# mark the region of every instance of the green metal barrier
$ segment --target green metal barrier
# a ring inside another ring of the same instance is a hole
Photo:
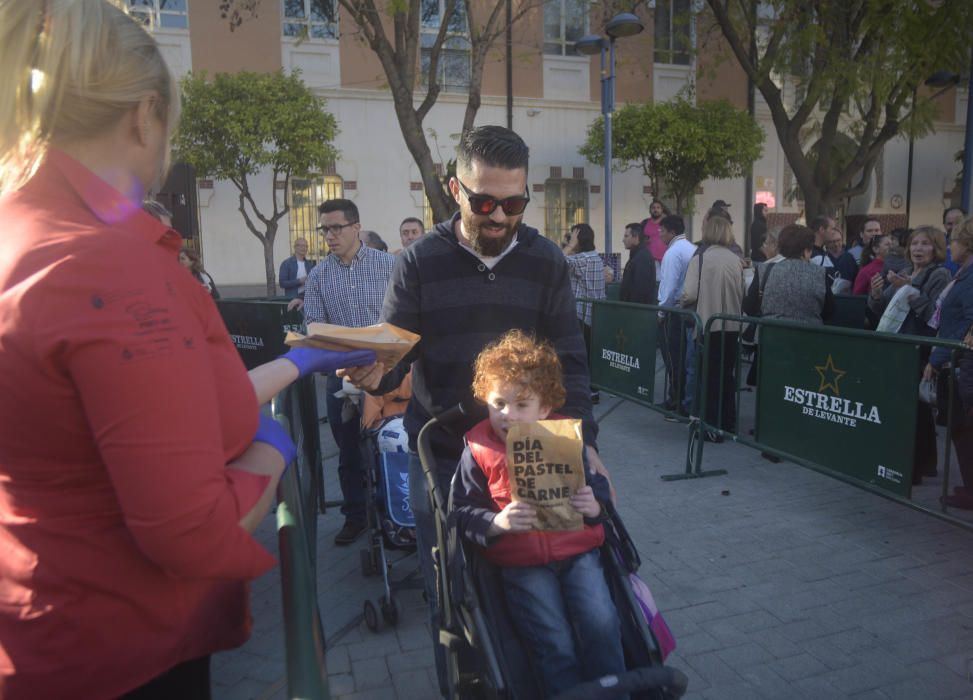
[[[297,446],[297,461],[286,471],[278,487],[277,522],[285,638],[288,696],[292,698],[326,700],[330,698],[325,661],[325,639],[318,605],[316,583],[317,509],[318,502],[316,480],[320,478],[320,451],[318,441],[306,437],[319,434],[315,410],[309,413],[303,409],[314,401],[313,376],[302,379],[288,387],[272,401],[271,408],[274,416],[288,431]]]
[[[949,515],[944,504],[935,510],[911,500],[913,447],[918,392],[920,347],[945,347],[953,352],[953,367],[963,346],[961,342],[925,337],[900,335],[720,314],[707,319],[702,355],[700,417],[691,423],[686,473],[663,478],[692,478],[709,475],[701,470],[705,437],[729,439],[801,465],[972,530],[973,523]],[[740,430],[740,381],[734,385],[735,423],[731,431],[722,427],[725,403],[724,364],[741,368],[741,344],[737,333],[731,362],[725,362],[726,337],[713,330],[713,324],[722,321],[759,324],[758,379],[754,435]],[[942,462],[942,496],[949,494],[949,483],[955,380],[949,373],[945,450]],[[719,373],[719,396],[711,397],[706,382],[712,372]],[[711,367],[710,356],[719,356],[718,367]],[[707,413],[706,407],[715,400],[714,408]]]
[[[592,386],[622,397],[683,422],[688,422],[694,410],[694,397],[687,398],[685,388],[685,362],[689,335],[694,325],[701,321],[693,310],[613,301],[581,299],[592,303],[592,327],[589,360]],[[660,396],[656,397],[657,353],[659,349],[667,371]]]
[[[616,282],[612,283],[605,284],[606,299],[610,301],[618,301],[620,296],[620,289],[621,285],[620,282]]]

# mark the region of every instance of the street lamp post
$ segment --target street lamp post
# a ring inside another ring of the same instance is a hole
[[[644,30],[644,25],[636,15],[629,13],[620,13],[609,20],[605,27],[606,37],[595,35],[587,35],[576,42],[575,47],[579,54],[590,55],[600,53],[601,63],[601,110],[604,122],[604,190],[605,212],[605,256],[611,256],[612,214],[612,121],[615,96],[615,39],[636,35]]]

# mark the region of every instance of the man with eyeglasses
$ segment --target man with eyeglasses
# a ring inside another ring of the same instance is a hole
[[[517,134],[500,126],[482,126],[465,133],[459,142],[456,176],[449,180],[449,189],[460,211],[399,254],[383,307],[383,319],[422,336],[415,348],[393,369],[377,364],[344,373],[373,394],[392,391],[412,365],[413,394],[404,420],[413,453],[418,432],[432,415],[462,403],[470,409],[461,426],[435,442],[438,481],[446,495],[463,448],[462,434],[486,416],[485,407],[474,402],[471,389],[473,361],[484,346],[513,328],[523,329],[552,344],[562,362],[567,399],[559,414],[582,419],[587,456],[596,469],[605,472],[595,448],[597,426],[592,417],[587,360],[565,257],[555,244],[521,221],[530,196],[527,185],[528,147]],[[430,608],[436,605],[435,581],[430,548],[435,542],[434,522],[418,457],[410,454],[410,500],[416,516],[419,553]],[[441,687],[445,688],[444,657],[439,642],[435,609],[430,611]]]
[[[395,258],[389,254],[362,244],[360,240],[361,227],[357,206],[346,198],[324,201],[319,207],[319,231],[324,233],[330,254],[309,273],[305,286],[304,314],[307,322],[320,322],[350,327],[361,327],[377,323]],[[345,398],[334,395],[342,390],[342,378],[329,375],[326,386],[326,402],[329,424],[339,451],[338,475],[344,502],[341,509],[346,521],[334,540],[336,545],[345,546],[357,539],[366,529],[365,493],[360,448],[360,415]]]

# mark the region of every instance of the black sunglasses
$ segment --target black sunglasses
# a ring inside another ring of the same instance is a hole
[[[514,216],[523,213],[530,199],[528,191],[523,195],[500,199],[487,195],[477,194],[468,189],[459,179],[454,178],[466,196],[475,215],[490,216],[499,206],[507,216]]]

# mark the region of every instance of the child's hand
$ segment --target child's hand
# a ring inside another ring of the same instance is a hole
[[[601,505],[595,498],[591,487],[587,485],[577,490],[570,500],[571,505],[584,516],[590,518],[597,518],[601,512]]]
[[[494,536],[514,532],[526,532],[536,527],[537,519],[534,508],[529,504],[521,502],[512,501],[496,515],[489,529],[489,535]]]

